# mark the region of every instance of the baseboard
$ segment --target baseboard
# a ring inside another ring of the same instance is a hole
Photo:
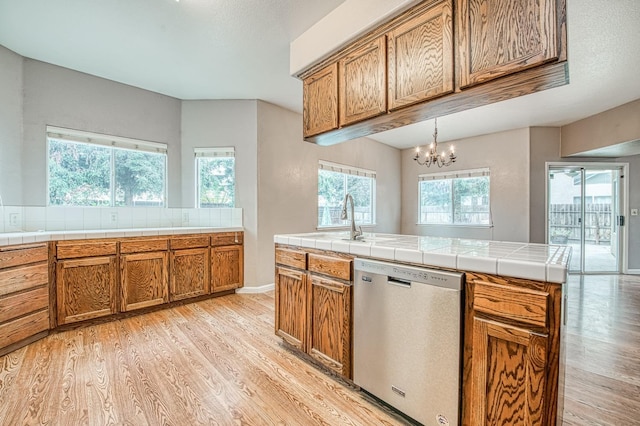
[[[627,272],[627,274],[634,275],[640,275],[640,269],[628,269]]]
[[[263,293],[274,290],[275,286],[275,284],[268,284],[263,286],[255,287],[243,287],[239,289],[236,290],[236,293],[240,294],[244,294]]]

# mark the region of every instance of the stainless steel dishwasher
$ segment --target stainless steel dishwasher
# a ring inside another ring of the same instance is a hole
[[[458,425],[459,420],[461,357],[462,292],[464,281],[464,274],[401,265],[364,259],[355,259],[354,306],[354,382],[364,390],[425,425]]]

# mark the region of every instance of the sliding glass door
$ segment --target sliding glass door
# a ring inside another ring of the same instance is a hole
[[[549,244],[567,244],[573,247],[570,272],[591,273],[620,273],[620,251],[621,243],[620,221],[621,167],[591,166],[550,166],[548,170],[548,204],[547,213],[548,225],[547,234]]]

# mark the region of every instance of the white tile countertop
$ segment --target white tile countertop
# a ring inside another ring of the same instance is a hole
[[[572,249],[568,246],[452,238],[375,233],[365,233],[363,240],[349,241],[349,232],[314,232],[316,233],[279,235],[274,236],[274,243],[352,254],[360,256],[414,263],[459,270],[558,283],[565,283]]]
[[[157,228],[137,228],[90,230],[50,231],[0,233],[0,246],[34,243],[39,242],[67,240],[132,237],[170,235],[208,233],[227,232],[241,232],[245,229],[241,227],[161,227]]]

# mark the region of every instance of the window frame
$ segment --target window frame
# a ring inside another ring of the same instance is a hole
[[[471,169],[452,172],[447,172],[427,174],[421,174],[418,176],[417,195],[417,217],[416,226],[437,226],[462,227],[489,228],[493,227],[493,223],[491,205],[491,174],[489,168],[481,168],[479,169]],[[476,177],[487,177],[489,180],[489,186],[487,195],[488,205],[488,223],[463,223],[455,222],[456,213],[455,204],[455,188],[454,180],[459,179],[473,178]],[[450,181],[451,189],[451,208],[450,212],[452,221],[449,223],[421,222],[422,214],[422,198],[421,183],[424,181],[434,181],[436,180],[446,180]]]
[[[128,208],[144,207],[149,208],[168,208],[168,165],[169,161],[167,144],[111,135],[46,125],[46,194],[48,207],[80,207],[85,208],[98,207],[117,208],[121,207]],[[50,178],[50,143],[51,139],[72,143],[99,146],[110,149],[110,199],[109,206],[63,205],[51,205]],[[162,206],[116,206],[115,182],[116,184],[115,160],[116,150],[127,151],[139,151],[164,155],[164,182],[162,194],[163,198]]]
[[[374,227],[377,223],[377,199],[376,195],[377,181],[377,172],[373,170],[321,160],[318,161],[318,170],[316,184],[317,190],[319,183],[319,175],[321,170],[345,174],[345,182],[349,175],[370,178],[371,180],[371,223],[356,223],[357,226],[368,227]],[[321,226],[317,212],[316,215],[316,229],[326,231],[347,229],[351,226],[348,222],[340,225],[335,225]],[[319,201],[319,194],[317,191],[316,196],[316,212],[320,209]],[[345,183],[345,193],[348,192]]]
[[[233,180],[234,184],[233,189],[233,206],[223,207],[222,208],[236,208],[236,186],[237,188],[236,174],[235,147],[231,146],[229,147],[198,147],[194,148],[195,187],[195,208],[202,208],[204,209],[212,207],[202,207],[200,203],[200,180],[199,165],[198,163],[200,158],[234,158],[233,171]]]

